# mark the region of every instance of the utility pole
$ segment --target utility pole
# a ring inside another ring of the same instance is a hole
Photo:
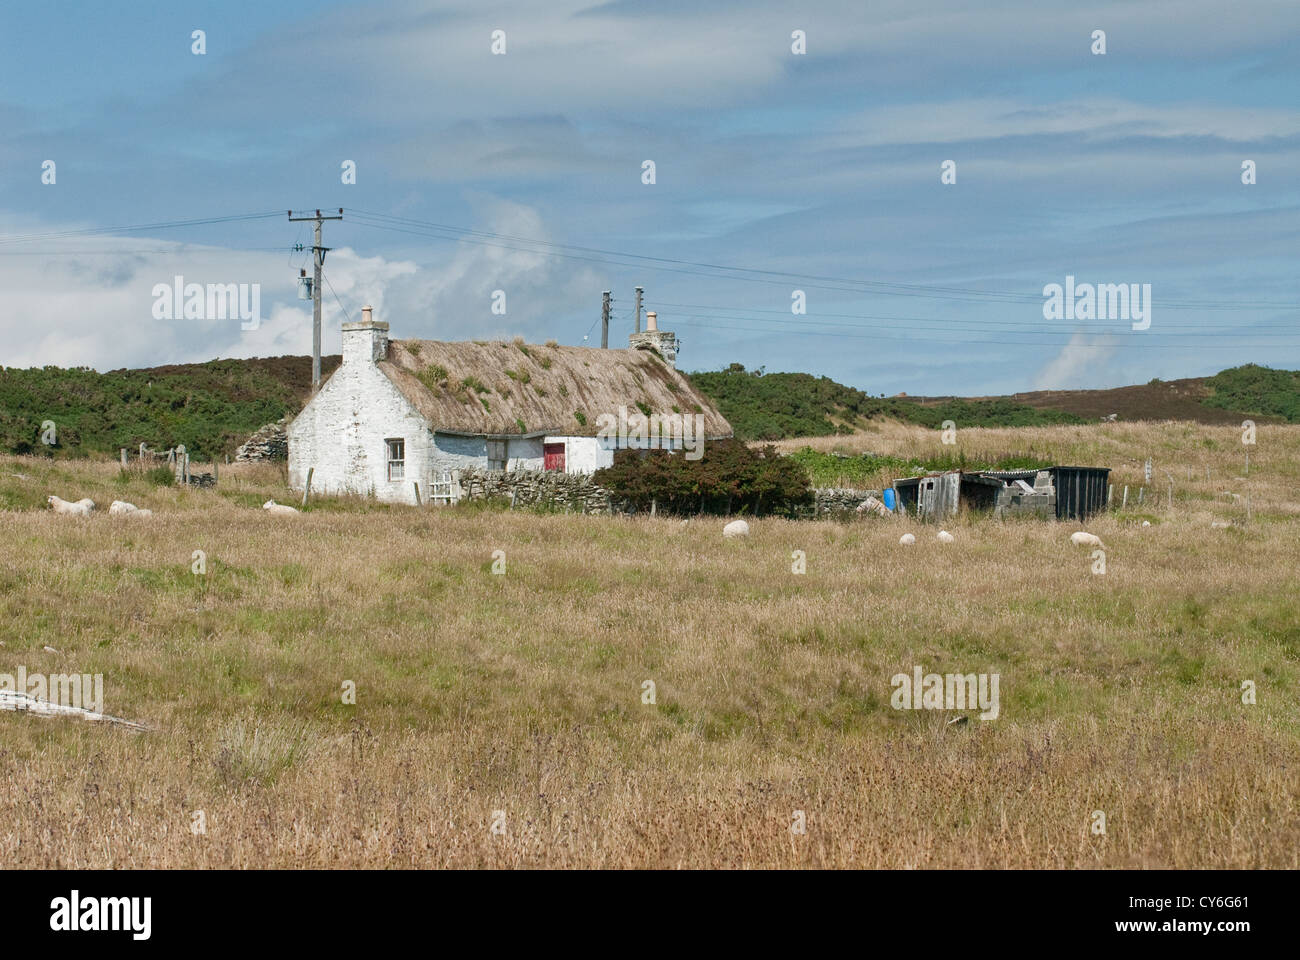
[[[602,349],[608,349],[608,335],[611,295],[611,291],[603,291],[602,314],[602,336],[601,345]]]
[[[643,288],[639,286],[635,288],[635,332],[640,332],[641,326],[641,320],[642,300]]]
[[[313,260],[314,264],[313,285],[313,347],[312,370],[312,393],[319,391],[321,379],[321,285],[323,261],[328,248],[322,246],[322,221],[327,220],[342,220],[343,208],[338,208],[338,215],[322,215],[320,209],[316,210],[314,216],[295,217],[292,210],[288,211],[290,222],[313,221],[314,227]]]

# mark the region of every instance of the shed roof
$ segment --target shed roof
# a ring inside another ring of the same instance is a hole
[[[702,414],[706,439],[732,437],[732,428],[715,406],[682,375],[649,350],[530,345],[519,341],[472,341],[392,340],[379,367],[434,429],[460,433],[516,436],[541,432],[580,436],[596,436],[600,414],[617,415],[621,405],[634,414],[643,406],[653,414]]]

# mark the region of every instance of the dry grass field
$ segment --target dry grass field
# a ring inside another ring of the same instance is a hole
[[[1300,427],[1261,427],[1245,480],[1239,429],[1209,425],[1106,425],[960,433],[970,452],[1031,451],[1064,463],[1114,467],[1113,482],[1132,485],[1129,507],[1087,525],[1106,542],[1107,573],[1094,575],[1088,549],[1069,545],[1075,524],[958,519],[948,546],[912,520],[754,521],[748,540],[723,541],[721,519],[605,518],[472,508],[387,508],[359,500],[322,500],[300,517],[275,520],[258,508],[269,497],[292,501],[275,467],[223,468],[220,492],[153,487],[110,464],[0,457],[0,672],[103,673],[106,712],[150,724],[150,732],[0,712],[0,856],[8,867],[1300,867]],[[928,672],[1000,674],[1000,717],[948,727],[949,712],[892,709],[890,678],[920,665]],[[916,455],[939,452],[936,433],[889,424],[875,432],[810,442],[823,449]],[[43,507],[48,493],[101,505],[90,519],[59,518]],[[1145,456],[1155,459],[1158,495],[1133,508]],[[107,516],[115,497],[155,510],[149,522]],[[193,551],[206,552],[206,575],[191,573]],[[795,550],[806,553],[806,574],[790,572]],[[1242,704],[1244,680],[1255,682],[1257,703]],[[505,574],[492,573],[493,551],[505,551]],[[794,811],[804,811],[806,833],[791,832]],[[655,683],[655,704],[641,702],[644,681]],[[342,702],[346,681],[356,684],[356,705]]]

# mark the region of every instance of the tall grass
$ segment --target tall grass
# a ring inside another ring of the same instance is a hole
[[[1101,517],[1087,527],[1106,543],[1107,574],[1067,540],[1073,524],[958,520],[950,546],[910,521],[821,522],[754,519],[749,539],[723,540],[720,522],[385,507],[359,500],[321,500],[296,519],[272,521],[257,504],[293,499],[276,467],[223,467],[219,492],[118,483],[115,464],[0,458],[0,671],[104,673],[106,712],[151,724],[146,733],[0,713],[0,854],[9,866],[1163,867],[1300,867],[1300,609],[1300,539],[1297,530],[1300,427],[1262,427],[1244,480],[1239,432],[1215,427],[1115,425],[958,433],[967,455],[1023,449],[1057,462],[1113,466],[1116,483],[1140,484],[1145,457],[1176,478],[1174,502]],[[892,710],[890,677],[919,665],[927,671],[1001,674],[1001,717],[949,728],[949,712]],[[932,433],[891,425],[869,434],[815,441],[904,459],[943,453]],[[156,511],[152,522],[56,517],[42,508],[47,494],[127,499]],[[190,573],[195,549],[208,557],[205,577]],[[1106,834],[1091,833],[1094,810],[1106,812]],[[796,810],[806,814],[807,834],[789,831]],[[805,553],[807,573],[790,572],[795,550]],[[491,832],[494,811],[505,811],[505,835]],[[1255,683],[1256,704],[1242,704],[1245,680]],[[505,551],[505,573],[493,574],[493,551]],[[904,529],[918,534],[915,548],[897,546]],[[207,833],[190,831],[202,809]]]

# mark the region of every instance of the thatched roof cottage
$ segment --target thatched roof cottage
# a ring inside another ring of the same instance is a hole
[[[685,421],[701,429],[705,441],[730,437],[733,429],[712,404],[654,348],[604,349],[513,342],[389,340],[387,323],[374,321],[368,306],[361,321],[342,325],[342,363],[287,428],[290,485],[303,490],[310,469],[313,492],[372,494],[384,501],[415,503],[418,483],[421,502],[443,489],[451,472],[463,469],[548,470],[585,474],[611,464],[615,449],[642,444],[608,425],[645,414],[663,424]],[[667,435],[654,445],[682,449],[682,440]]]

